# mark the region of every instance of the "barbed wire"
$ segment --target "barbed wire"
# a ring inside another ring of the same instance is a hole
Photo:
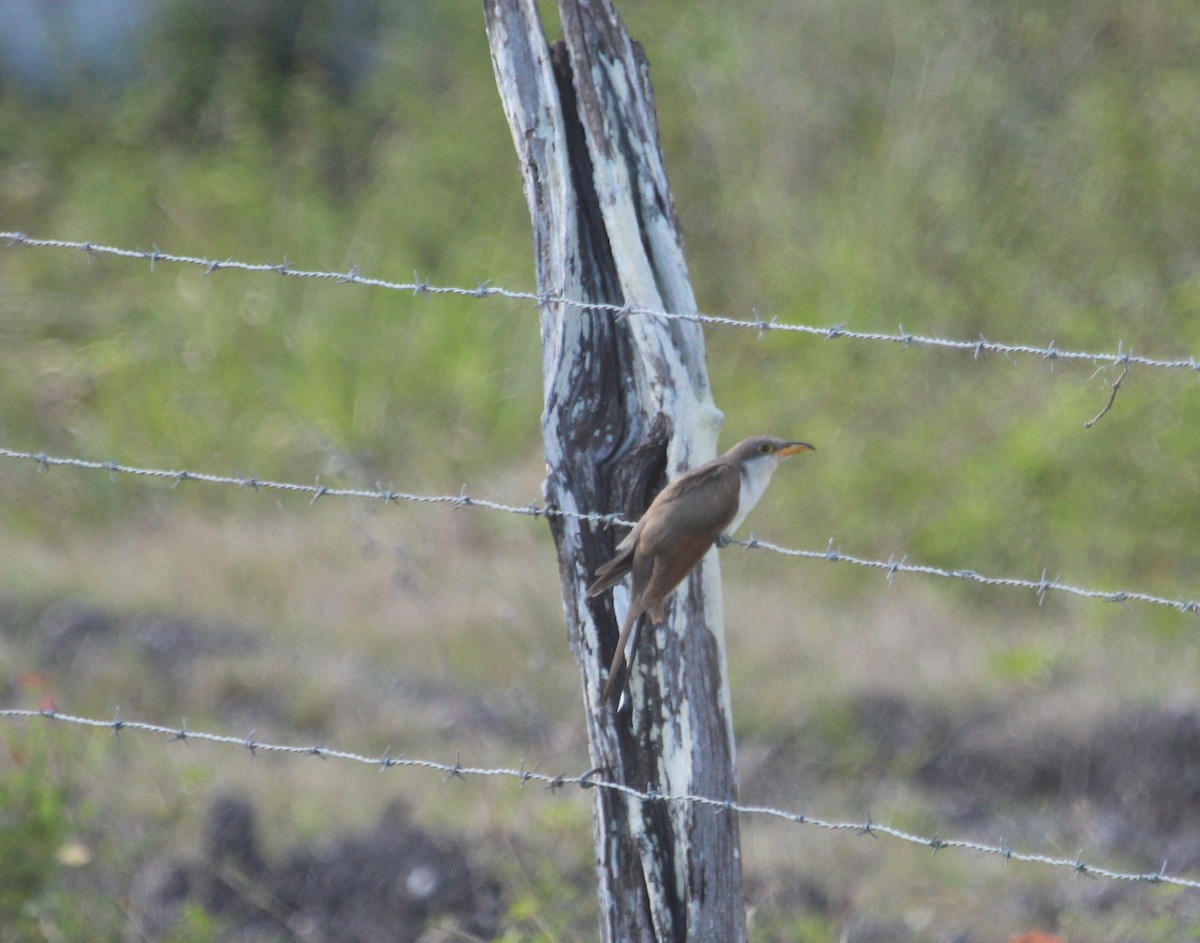
[[[538,293],[504,288],[483,280],[474,288],[432,285],[415,274],[413,282],[401,282],[363,275],[355,265],[345,272],[296,269],[285,256],[282,263],[248,263],[229,258],[221,260],[163,252],[156,247],[150,250],[128,249],[87,242],[34,238],[18,231],[0,231],[0,238],[11,246],[76,250],[93,255],[105,255],[148,261],[153,272],[159,262],[201,266],[206,276],[221,270],[276,273],[287,277],[322,280],[409,292],[420,295],[444,295],[480,298],[497,297],[534,302],[538,306],[557,304],[620,316],[641,315],[710,325],[755,330],[762,334],[772,331],[806,334],[830,340],[840,338],[887,343],[904,347],[925,347],[971,352],[976,359],[989,353],[1036,356],[1053,362],[1080,361],[1096,364],[1191,370],[1200,373],[1200,362],[1196,357],[1164,358],[1136,355],[1119,342],[1117,352],[1095,352],[1059,349],[1053,339],[1047,346],[993,342],[982,335],[976,340],[953,339],[909,332],[901,325],[896,333],[852,330],[841,323],[825,327],[760,318],[744,319],[693,312],[675,312],[639,305],[586,302],[555,293]]]
[[[1200,614],[1200,600],[1171,599],[1138,591],[1125,591],[1094,590],[1063,583],[1057,578],[1049,579],[1045,568],[1038,580],[1020,578],[987,576],[970,569],[949,569],[923,564],[908,564],[906,555],[897,560],[894,556],[885,561],[858,558],[844,553],[835,547],[832,538],[826,551],[817,551],[787,548],[763,541],[753,536],[749,540],[728,539],[729,543],[737,544],[749,549],[765,549],[783,555],[827,560],[867,568],[885,570],[889,584],[897,573],[923,574],[964,581],[984,585],[1028,589],[1036,592],[1040,605],[1048,592],[1054,591],[1105,602],[1125,604],[1134,601],[1169,607],[1183,613]]]
[[[533,503],[526,506],[513,506],[472,497],[463,491],[458,495],[433,496],[410,494],[390,489],[337,488],[321,484],[319,479],[312,485],[261,479],[256,476],[233,476],[201,472],[134,467],[113,461],[100,461],[51,456],[44,453],[23,452],[0,447],[0,457],[35,462],[43,471],[58,465],[139,477],[167,479],[177,485],[186,482],[199,482],[261,490],[272,490],[311,495],[313,503],[324,497],[336,497],[378,500],[388,503],[408,502],[431,504],[444,504],[460,507],[476,506],[503,512],[533,516],[565,515],[560,512]],[[599,523],[621,523],[615,515],[577,515]]]
[[[186,482],[196,482],[262,490],[272,490],[311,495],[310,504],[326,496],[381,501],[387,504],[403,502],[447,505],[457,508],[472,507],[525,516],[571,518],[608,526],[634,526],[617,514],[571,512],[534,502],[524,505],[512,505],[470,496],[464,488],[458,495],[417,495],[390,489],[334,488],[317,482],[312,485],[261,479],[256,476],[232,476],[183,470],[152,469],[126,465],[113,461],[98,461],[55,456],[0,447],[0,457],[33,462],[45,471],[56,465],[132,476],[170,480],[176,485]],[[1200,614],[1200,600],[1173,599],[1133,590],[1095,590],[1063,583],[1057,578],[1048,578],[1046,568],[1038,579],[987,576],[972,569],[951,569],[907,562],[907,554],[898,559],[893,555],[886,561],[861,558],[842,552],[831,539],[825,551],[788,548],[752,536],[748,539],[722,538],[718,546],[736,545],[748,549],[766,550],[786,556],[822,560],[884,571],[890,584],[899,573],[921,574],[991,586],[1027,589],[1036,592],[1040,605],[1050,591],[1101,601],[1124,604],[1137,602],[1168,607],[1182,613]]]
[[[1167,885],[1200,890],[1200,880],[1167,874],[1165,864],[1157,872],[1123,872],[1083,862],[1081,853],[1072,859],[1018,851],[1007,844],[995,845],[969,840],[920,835],[868,819],[859,822],[835,821],[777,808],[691,794],[671,795],[652,789],[644,791],[627,785],[598,778],[604,770],[594,768],[579,775],[553,775],[526,768],[523,759],[518,768],[488,768],[465,765],[458,759],[453,763],[391,755],[390,750],[375,757],[316,744],[308,746],[276,744],[257,740],[254,731],[243,737],[189,730],[185,719],[178,728],[145,722],[121,720],[118,710],[111,721],[72,715],[52,710],[0,709],[0,719],[37,719],[111,731],[115,735],[128,731],[166,736],[169,742],[204,742],[246,748],[251,754],[276,753],[350,762],[377,768],[381,772],[394,768],[421,769],[444,774],[445,780],[473,777],[495,777],[516,779],[521,786],[533,781],[553,790],[568,786],[611,790],[634,800],[649,803],[687,804],[705,807],[720,812],[762,816],[837,832],[883,836],[938,851],[954,849],[1001,857],[1005,860],[1069,869],[1080,875],[1120,881]]]

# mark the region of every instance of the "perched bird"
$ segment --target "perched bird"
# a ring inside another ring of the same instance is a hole
[[[668,483],[616,549],[616,556],[596,571],[597,578],[587,592],[593,598],[616,584],[628,573],[632,573],[630,601],[601,700],[606,702],[617,683],[628,648],[631,660],[638,639],[634,633],[642,614],[648,613],[656,625],[664,619],[667,599],[722,534],[732,533],[761,498],[776,468],[788,456],[815,448],[809,444],[762,436],[747,438],[722,455],[685,472]]]

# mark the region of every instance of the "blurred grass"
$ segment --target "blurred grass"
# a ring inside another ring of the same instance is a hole
[[[1200,351],[1200,26],[1190,4],[918,2],[655,2],[623,10],[651,59],[667,160],[702,311],[1036,344],[1181,357]],[[477,280],[533,288],[529,222],[475,4],[361,5],[357,29],[326,4],[164,3],[115,74],[82,70],[58,90],[0,84],[0,227],[50,237],[367,274],[473,287]],[[0,681],[38,667],[36,613],[66,597],[133,619],[164,612],[245,627],[264,647],[257,655],[163,676],[133,651],[68,670],[72,709],[108,715],[115,703],[166,722],[185,709],[193,726],[275,718],[280,736],[301,735],[443,755],[447,738],[498,764],[527,749],[556,766],[584,767],[577,687],[563,644],[552,552],[539,525],[419,508],[384,514],[186,484],[176,489],[4,463],[0,594],[17,606]],[[6,446],[157,466],[449,493],[458,489],[518,504],[537,494],[540,398],[538,313],[525,303],[418,297],[351,286],[131,262],[44,250],[0,249],[0,438]],[[847,551],[1011,575],[1196,598],[1200,389],[1188,373],[1132,369],[1110,413],[1087,431],[1117,373],[1061,364],[718,329],[708,334],[709,368],[730,441],[757,431],[803,436],[820,450],[788,466],[748,527],[781,544],[819,548],[831,537]],[[1018,702],[1027,722],[1145,700],[1196,700],[1192,625],[1174,612],[1107,608],[899,578],[725,552],[735,711],[746,776],[770,796],[779,779],[755,780],[755,758],[809,737],[812,765],[851,784],[820,785],[821,810],[931,815],[907,790],[881,795],[867,775],[874,754],[847,709],[853,694],[889,688],[951,711]],[[967,905],[978,926],[1011,877],[989,872],[970,883],[901,854],[886,860],[803,834],[804,852],[748,825],[747,850],[761,881],[758,937],[827,938],[825,917],[800,917],[815,845],[881,909],[912,914],[914,895],[945,915]],[[594,924],[586,904],[559,909],[589,883],[586,802],[559,813],[497,793],[481,801],[440,791],[421,805],[425,819],[491,836],[522,835],[514,938],[585,938]],[[288,797],[274,813],[281,828],[316,835],[337,807],[365,822],[385,800],[373,779],[347,804],[345,771],[216,774],[201,761],[162,760],[158,748],[127,747],[137,758],[92,759],[101,807],[156,820],[147,848],[221,785],[247,783]],[[111,765],[159,770],[135,788]],[[1081,921],[1080,938],[1119,939],[1117,933]],[[871,909],[848,900],[827,902],[829,914]],[[1034,877],[1000,911],[1038,894]],[[1172,938],[1143,920],[1143,938]]]
[[[805,321],[1094,349],[1184,355],[1200,347],[1200,178],[1192,145],[1200,114],[1200,31],[1184,4],[956,5],[918,3],[899,11],[859,0],[848,4],[761,4],[760,17],[680,16],[671,2],[627,12],[652,53],[668,159],[703,310]],[[195,4],[167,4],[125,83],[83,85],[49,102],[8,83],[0,100],[0,213],[7,226],[45,235],[311,267],[471,286],[479,279],[531,288],[528,221],[475,10],[434,4],[378,12],[366,66],[352,83],[329,64],[317,5],[286,29],[264,1],[221,29]],[[356,480],[453,482],[538,451],[539,361],[536,315],[526,304],[404,297],[395,293],[232,273],[199,272],[24,249],[3,253],[5,366],[0,427],[16,446],[268,475],[348,474]],[[1081,425],[1101,408],[1116,372],[1016,358],[977,363],[962,355],[723,330],[710,332],[710,370],[731,438],[765,429],[806,436],[822,446],[810,490],[791,489],[797,532],[832,535],[862,553],[906,551],[935,563],[1032,573],[1044,566],[1184,595],[1198,567],[1194,540],[1170,522],[1195,512],[1200,391],[1186,374],[1133,370],[1112,412],[1090,431]],[[103,514],[113,503],[98,483],[76,511]]]
[[[5,96],[5,161],[26,182],[18,197],[0,198],[6,223],[25,229],[102,233],[115,244],[194,247],[206,254],[279,261],[284,257],[316,267],[391,272],[408,279],[414,267],[429,281],[470,284],[480,272],[510,284],[528,271],[528,227],[502,115],[496,105],[485,46],[460,42],[468,21],[478,41],[479,23],[432,13],[426,30],[395,29],[370,83],[348,102],[299,62],[291,75],[265,71],[275,24],[190,66],[184,53],[203,58],[191,33],[163,30],[169,45],[146,48],[146,82],[121,89],[112,101],[88,101],[100,113],[81,123],[76,107]],[[5,377],[5,428],[10,434],[108,454],[140,454],[156,460],[256,463],[260,474],[279,474],[332,452],[409,477],[419,465],[444,474],[482,448],[510,459],[535,441],[539,351],[534,317],[515,332],[471,303],[431,304],[380,292],[317,292],[288,280],[199,278],[197,272],[170,271],[149,278],[144,268],[5,254],[5,278],[10,296],[3,328],[14,367]],[[40,135],[14,132],[50,122]],[[509,172],[485,182],[488,166]]]

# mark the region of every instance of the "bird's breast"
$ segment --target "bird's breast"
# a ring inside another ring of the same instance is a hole
[[[730,534],[735,531],[762,497],[770,481],[774,468],[773,464],[761,463],[749,463],[748,467],[741,472],[737,512],[725,533]]]

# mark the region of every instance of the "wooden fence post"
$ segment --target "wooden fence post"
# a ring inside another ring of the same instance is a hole
[[[702,331],[695,322],[583,308],[558,299],[693,313],[696,308],[661,152],[648,66],[609,0],[558,0],[565,39],[548,47],[534,0],[484,0],[487,27],[497,83],[517,150],[534,229],[544,368],[545,496],[549,506],[569,512],[639,516],[668,478],[714,455],[722,416],[710,397]],[[620,534],[601,524],[555,515],[550,520],[556,544],[570,645],[581,667],[592,760],[600,778],[662,795],[736,799],[733,738],[726,679],[718,562],[713,551],[676,593],[664,626],[644,628],[632,678],[632,713],[618,715],[613,704],[598,705],[627,592],[588,599],[586,589],[596,568],[609,558]],[[596,789],[594,834],[603,940],[610,941],[744,941],[745,935],[737,816],[678,801],[633,799],[616,790]]]

